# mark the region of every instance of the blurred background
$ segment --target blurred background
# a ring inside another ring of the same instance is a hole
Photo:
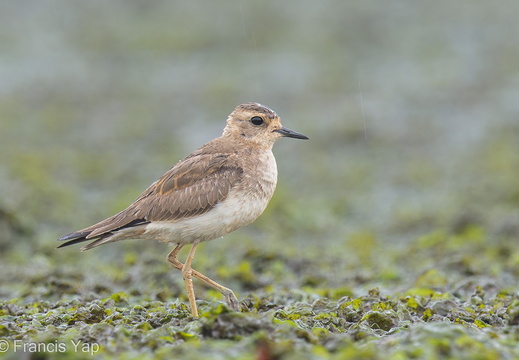
[[[126,241],[80,254],[78,246],[57,250],[55,238],[95,223],[126,207],[152,182],[191,151],[221,134],[227,115],[241,102],[256,101],[275,109],[287,127],[310,136],[310,141],[281,140],[274,148],[279,170],[278,189],[268,209],[256,223],[218,240],[204,244],[198,252],[193,266],[243,295],[269,287],[343,289],[345,293],[359,295],[376,285],[383,291],[401,291],[431,283],[456,286],[468,276],[482,277],[502,288],[516,285],[519,272],[519,120],[519,34],[517,1],[488,2],[342,1],[137,1],[119,1],[7,0],[0,3],[0,262],[3,273],[0,298],[51,299],[70,296],[102,297],[121,289],[155,299],[169,299],[183,295],[181,275],[164,261],[171,246],[150,242]],[[423,279],[434,268],[440,272]]]

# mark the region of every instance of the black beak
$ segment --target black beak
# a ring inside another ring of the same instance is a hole
[[[285,127],[280,128],[282,129],[274,130],[274,131],[279,133],[283,135],[285,137],[289,137],[299,139],[309,139],[307,136],[300,133],[298,133]]]

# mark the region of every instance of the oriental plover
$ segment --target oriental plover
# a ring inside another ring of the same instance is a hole
[[[220,237],[255,221],[265,209],[274,193],[277,181],[277,166],[272,151],[273,144],[283,136],[298,139],[308,139],[308,137],[282,126],[280,119],[274,111],[263,105],[251,102],[239,105],[228,117],[222,136],[207,143],[180,161],[149,187],[126,209],[98,223],[62,237],[58,241],[67,241],[59,248],[83,242],[92,241],[80,249],[84,251],[104,244],[127,239],[156,240],[176,245],[166,258],[174,268],[182,271],[192,315],[198,317],[192,278],[196,278],[223,294],[230,309],[240,311],[240,303],[232,291],[191,268],[197,244]],[[185,263],[178,261],[177,254],[186,245],[192,245]]]

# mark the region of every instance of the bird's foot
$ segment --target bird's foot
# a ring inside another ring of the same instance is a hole
[[[228,307],[235,311],[241,312],[241,306],[239,301],[235,295],[232,291],[233,290],[229,290],[229,292],[224,294]]]

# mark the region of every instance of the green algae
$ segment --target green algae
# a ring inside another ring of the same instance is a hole
[[[25,304],[21,301],[1,303],[2,315],[0,319],[2,338],[27,342],[41,341],[67,343],[75,339],[100,346],[100,353],[119,358],[141,355],[147,356],[171,347],[187,350],[193,343],[215,346],[219,341],[231,342],[249,352],[257,351],[257,344],[250,339],[265,339],[270,345],[268,351],[276,352],[288,343],[292,353],[305,353],[310,358],[344,356],[355,349],[361,354],[367,350],[363,347],[369,344],[386,349],[389,358],[397,358],[403,354],[435,353],[458,354],[481,354],[476,358],[489,359],[498,355],[516,353],[512,345],[517,338],[517,333],[508,331],[509,321],[515,321],[516,295],[500,296],[479,301],[467,303],[455,298],[450,301],[456,303],[442,312],[438,300],[428,297],[405,295],[401,297],[382,296],[376,288],[361,298],[344,297],[337,301],[318,297],[313,303],[291,301],[291,293],[285,291],[281,297],[274,293],[254,298],[259,303],[267,302],[276,306],[257,305],[240,313],[231,311],[222,303],[198,301],[201,315],[200,319],[193,319],[188,309],[179,302],[150,302],[120,292],[112,295],[109,300],[84,302],[76,299],[55,304],[48,302]],[[124,304],[112,299],[128,298],[129,304]],[[418,347],[416,339],[427,339]],[[195,347],[188,350],[198,353]]]

